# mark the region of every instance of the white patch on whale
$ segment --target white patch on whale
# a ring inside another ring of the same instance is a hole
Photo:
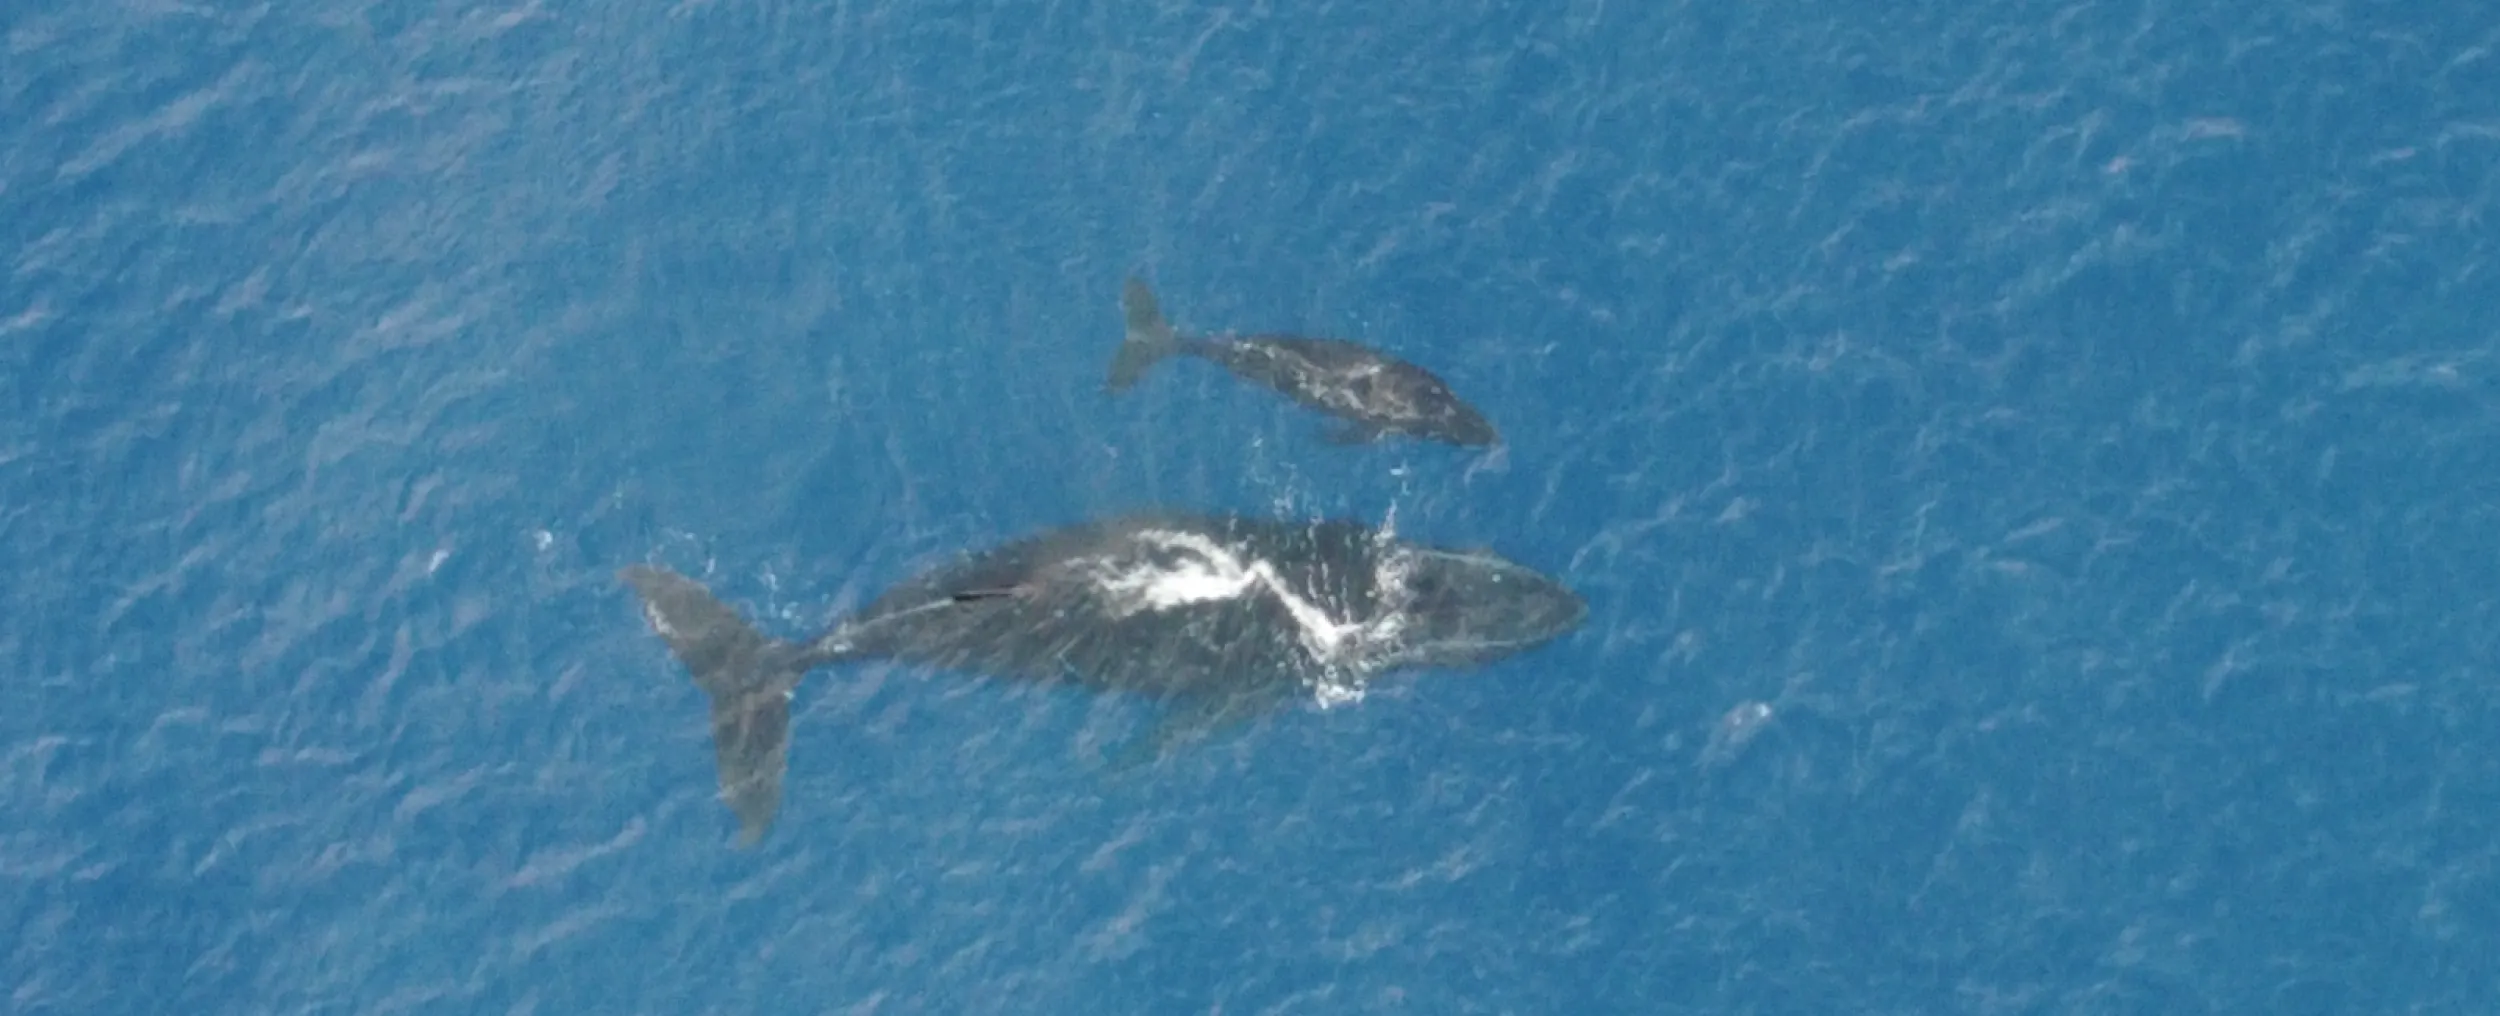
[[[643,609],[643,613],[649,625],[665,640],[676,640],[680,634],[678,630],[672,626],[657,605],[646,600]]]
[[[1085,560],[1096,590],[1106,596],[1113,616],[1124,617],[1147,611],[1159,611],[1239,597],[1261,580],[1240,558],[1211,540],[1194,534],[1154,530],[1135,533],[1136,540],[1151,549],[1176,553],[1180,560],[1169,562],[1108,555]]]
[[[1161,552],[1165,560],[1108,554],[1081,562],[1114,618],[1175,609],[1256,594],[1273,595],[1295,622],[1298,639],[1319,665],[1322,675],[1313,688],[1323,708],[1362,698],[1363,648],[1382,633],[1395,633],[1395,615],[1365,625],[1338,618],[1289,583],[1269,561],[1243,555],[1204,535],[1181,531],[1147,529],[1131,534],[1132,542],[1150,552]]]

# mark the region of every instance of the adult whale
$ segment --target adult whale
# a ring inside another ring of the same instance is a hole
[[[1425,546],[1355,523],[1167,513],[1130,515],[1054,529],[968,556],[903,582],[809,641],[769,638],[691,578],[640,564],[619,573],[640,595],[645,618],[709,697],[722,796],[741,823],[741,844],[758,841],[778,811],[789,740],[789,701],[803,674],[817,667],[878,657],[1014,680],[1058,682],[1164,700],[1179,706],[1158,740],[1246,718],[1302,695],[1345,694],[1387,671],[1484,664],[1542,644],[1578,628],[1586,616],[1585,601],[1558,581],[1488,551]]]

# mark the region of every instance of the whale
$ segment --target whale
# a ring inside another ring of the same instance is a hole
[[[1325,437],[1334,445],[1371,444],[1395,436],[1409,436],[1461,446],[1487,446],[1500,443],[1500,434],[1487,418],[1427,369],[1368,346],[1348,340],[1270,333],[1208,337],[1184,335],[1168,322],[1151,287],[1135,277],[1125,280],[1122,298],[1126,331],[1106,377],[1105,389],[1115,395],[1133,388],[1155,364],[1178,356],[1194,357],[1215,363],[1237,377],[1272,390],[1339,422]]]
[[[768,636],[696,579],[647,563],[624,567],[618,577],[637,594],[644,620],[708,697],[721,797],[738,822],[740,846],[758,843],[780,811],[791,736],[790,703],[804,675],[821,668],[880,659],[996,680],[1066,685],[1166,703],[1166,721],[1154,740],[1167,746],[1302,699],[1343,701],[1390,672],[1481,667],[1552,642],[1581,626],[1586,602],[1559,580],[1487,549],[1422,544],[1359,522],[1155,511],[1092,520],[1039,532],[958,557],[899,582],[807,639]]]

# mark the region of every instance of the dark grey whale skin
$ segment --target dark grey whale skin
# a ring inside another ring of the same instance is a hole
[[[1156,296],[1144,282],[1131,277],[1123,286],[1125,335],[1107,375],[1106,390],[1115,394],[1128,390],[1155,364],[1175,356],[1193,356],[1218,364],[1235,376],[1275,391],[1308,408],[1338,419],[1342,425],[1330,433],[1329,442],[1342,445],[1367,444],[1400,434],[1462,446],[1487,446],[1500,443],[1500,435],[1488,419],[1431,371],[1368,346],[1346,340],[1277,334],[1256,334],[1211,338],[1182,335],[1165,319]]]
[[[1552,578],[1487,551],[1420,546],[1357,523],[1157,512],[1125,516],[1054,529],[974,554],[901,582],[811,640],[793,641],[768,637],[693,579],[646,564],[621,569],[620,578],[638,593],[646,620],[708,695],[722,796],[741,823],[740,844],[758,842],[779,811],[789,740],[789,702],[803,675],[817,667],[880,658],[1010,680],[1054,682],[1178,703],[1192,716],[1255,716],[1325,682],[1358,683],[1391,671],[1478,666],[1534,648],[1577,629],[1587,614],[1582,598]],[[1196,575],[1198,598],[1148,603],[1137,582]]]

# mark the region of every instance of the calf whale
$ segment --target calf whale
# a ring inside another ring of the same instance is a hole
[[[1296,698],[1358,692],[1366,681],[1390,671],[1482,665],[1543,644],[1576,629],[1586,617],[1585,601],[1557,580],[1486,550],[1424,546],[1357,523],[1148,512],[1053,529],[964,557],[900,583],[810,640],[768,637],[693,579],[648,564],[623,568],[619,577],[638,593],[646,621],[709,696],[721,795],[739,822],[741,845],[757,842],[778,813],[788,752],[791,696],[805,673],[822,666],[880,658],[1010,680],[1062,683],[1175,703],[1167,732],[1185,733],[1252,716]]]
[[[1131,388],[1152,365],[1174,356],[1192,356],[1212,361],[1239,377],[1280,392],[1300,404],[1343,421],[1328,439],[1337,444],[1362,444],[1394,435],[1409,435],[1464,446],[1493,445],[1501,439],[1492,424],[1430,371],[1366,346],[1344,340],[1271,334],[1202,338],[1182,335],[1166,320],[1150,287],[1133,277],[1124,284],[1125,337],[1109,371],[1106,388],[1115,394]]]

